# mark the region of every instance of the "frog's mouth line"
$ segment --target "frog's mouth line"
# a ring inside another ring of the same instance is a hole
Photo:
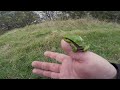
[[[68,38],[64,37],[64,39],[67,39],[73,43],[77,48],[77,51],[84,51],[84,48],[81,46],[75,43],[75,42]],[[65,41],[66,41],[67,40],[65,40]]]

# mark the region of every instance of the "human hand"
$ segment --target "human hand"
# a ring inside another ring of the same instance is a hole
[[[89,51],[85,52],[79,52],[75,53],[73,52],[71,47],[68,43],[63,40],[61,40],[61,46],[64,51],[65,51],[66,55],[64,54],[57,53],[55,52],[47,51],[43,54],[47,57],[51,57],[49,58],[55,59],[61,63],[62,64],[58,64],[45,62],[36,61],[32,62],[32,65],[34,68],[32,72],[35,74],[42,76],[44,76],[57,79],[111,79],[115,77],[117,73],[117,72],[113,65],[108,62],[107,60],[100,56],[94,53]]]

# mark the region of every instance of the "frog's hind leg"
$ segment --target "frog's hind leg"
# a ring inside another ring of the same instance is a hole
[[[77,51],[84,52],[84,49],[82,48],[77,48]]]

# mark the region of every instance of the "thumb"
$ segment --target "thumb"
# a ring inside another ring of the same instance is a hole
[[[65,53],[69,55],[71,53],[73,53],[72,48],[69,43],[68,43],[62,39],[61,42],[61,47]]]

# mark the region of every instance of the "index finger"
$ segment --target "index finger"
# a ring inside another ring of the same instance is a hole
[[[66,60],[70,59],[70,57],[64,54],[56,53],[57,52],[46,51],[44,54],[44,55],[53,59],[55,59],[60,62],[64,62],[62,61]]]

